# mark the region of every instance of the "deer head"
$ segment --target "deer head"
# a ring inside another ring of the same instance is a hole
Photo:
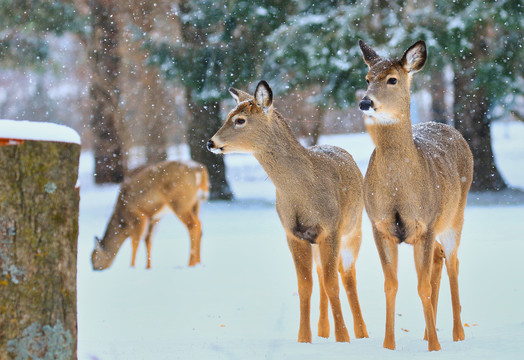
[[[222,154],[235,152],[240,153],[253,153],[257,151],[258,146],[268,136],[267,125],[272,121],[273,109],[273,96],[271,88],[266,81],[262,80],[258,84],[253,96],[239,90],[230,87],[229,92],[237,102],[237,106],[228,114],[225,122],[215,135],[207,142],[207,149],[215,153],[222,153]]]
[[[361,40],[358,41],[362,52],[365,63],[368,65],[369,69],[366,79],[368,86],[366,93],[358,107],[367,115],[371,116],[380,124],[392,124],[402,121],[409,121],[410,90],[410,86],[412,75],[422,69],[426,61],[427,55],[426,46],[424,41],[420,40],[407,49],[402,57],[398,59],[389,59],[380,57],[371,47]]]
[[[101,244],[101,239],[95,236],[94,241],[95,239],[95,248],[92,253],[91,258],[92,262],[93,270],[102,270],[106,269],[112,264],[113,258],[106,253]]]

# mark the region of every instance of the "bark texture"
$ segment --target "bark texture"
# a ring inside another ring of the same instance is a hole
[[[187,139],[192,159],[203,164],[207,167],[209,173],[211,186],[210,191],[210,198],[215,199],[228,200],[232,199],[233,195],[226,178],[224,156],[218,156],[207,150],[206,145],[207,141],[218,131],[222,124],[219,112],[220,104],[218,101],[212,101],[199,105],[193,102],[190,95],[191,91],[187,88],[187,94],[188,106],[191,116],[191,123],[187,131]]]
[[[77,308],[76,279],[79,197],[77,182],[80,145],[54,142],[27,141],[21,145],[0,147],[0,341],[0,359],[77,359]]]
[[[90,0],[89,2],[93,27],[90,54],[92,77],[90,93],[93,102],[92,107],[91,129],[93,133],[94,144],[95,170],[94,178],[97,184],[108,183],[118,183],[123,180],[126,169],[126,163],[125,152],[118,129],[121,123],[119,110],[120,92],[118,80],[120,71],[120,55],[118,51],[119,41],[119,29],[117,20],[118,8],[118,2],[106,0]]]

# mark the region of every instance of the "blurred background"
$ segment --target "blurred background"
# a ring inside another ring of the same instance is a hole
[[[234,104],[227,90],[231,86],[251,92],[260,79],[266,79],[274,89],[276,107],[290,122],[293,132],[308,145],[315,144],[321,134],[364,132],[362,116],[356,106],[366,85],[364,77],[367,71],[358,46],[358,39],[363,39],[385,57],[399,57],[415,40],[424,39],[428,47],[428,61],[423,71],[414,77],[412,104],[413,122],[436,121],[454,125],[466,138],[475,156],[474,191],[501,190],[507,187],[496,167],[491,146],[490,124],[494,121],[524,121],[523,72],[524,7],[522,0],[464,1],[422,0],[397,1],[275,0],[244,1],[218,0],[133,1],[91,0],[0,0],[0,118],[54,122],[70,126],[81,134],[83,149],[94,153],[94,177],[97,184],[120,182],[133,167],[167,159],[169,146],[187,143],[192,158],[207,165],[211,175],[213,199],[231,199],[233,195],[226,179],[223,158],[208,152],[204,145],[219,127]]]

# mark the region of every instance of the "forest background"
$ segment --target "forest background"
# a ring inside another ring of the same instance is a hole
[[[429,58],[424,70],[414,80],[413,113],[416,121],[437,121],[454,125],[468,141],[475,157],[475,176],[472,190],[501,190],[507,187],[496,166],[491,146],[490,123],[499,119],[524,118],[523,73],[524,6],[521,0],[460,1],[426,0],[391,1],[281,0],[240,1],[222,0],[129,1],[93,0],[0,0],[0,118],[54,122],[69,125],[81,134],[83,147],[94,151],[94,179],[97,184],[122,181],[130,169],[141,164],[129,164],[130,152],[139,152],[145,164],[167,159],[170,144],[188,143],[192,159],[205,163],[210,170],[213,199],[231,199],[233,195],[226,179],[224,159],[206,151],[204,144],[219,127],[233,103],[227,91],[230,86],[250,91],[259,79],[268,80],[277,95],[276,107],[290,120],[294,132],[308,144],[315,144],[320,134],[364,131],[362,116],[356,108],[360,90],[364,89],[366,68],[358,48],[358,39],[365,40],[383,56],[398,56],[416,40],[424,39],[428,46]]]

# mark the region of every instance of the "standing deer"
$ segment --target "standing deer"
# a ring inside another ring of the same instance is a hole
[[[147,254],[147,269],[151,268],[151,238],[153,229],[165,210],[171,209],[187,228],[191,240],[189,266],[193,266],[200,263],[201,223],[198,216],[199,212],[200,201],[207,198],[209,191],[209,182],[207,169],[202,164],[194,162],[185,163],[174,161],[167,161],[149,166],[134,173],[122,184],[113,213],[108,224],[103,239],[95,239],[95,248],[91,257],[94,270],[102,270],[110,267],[121,245],[130,236],[132,240],[132,254],[131,267],[135,265],[136,254],[140,240],[146,231],[145,239]]]
[[[357,338],[369,337],[362,316],[356,288],[355,265],[361,242],[361,227],[363,208],[362,188],[363,177],[352,157],[343,149],[331,146],[314,146],[306,149],[296,140],[281,114],[274,110],[272,90],[265,81],[260,81],[253,96],[233,88],[228,89],[238,104],[228,115],[225,123],[207,144],[208,149],[216,153],[248,152],[254,155],[276,186],[276,208],[287,237],[287,241],[295,264],[300,298],[300,327],[298,337],[298,342],[311,342],[310,313],[310,301],[312,290],[312,264],[315,257],[320,286],[320,316],[318,326],[318,336],[329,337],[328,298],[332,309],[335,325],[335,339],[340,342],[349,342],[349,334],[344,322],[339,297],[338,270],[341,274],[354,318],[354,330]]]
[[[464,340],[464,333],[460,316],[461,307],[459,301],[457,252],[460,241],[467,195],[472,181],[473,158],[467,143],[458,131],[449,126],[432,122],[411,126],[410,107],[410,86],[412,75],[424,66],[427,55],[425,43],[419,40],[408,49],[400,59],[384,59],[360,39],[359,43],[365,63],[370,67],[366,79],[368,86],[366,93],[359,106],[366,116],[366,124],[375,146],[364,181],[364,195],[366,210],[371,221],[375,241],[382,264],[385,280],[386,308],[386,327],[384,348],[395,349],[394,329],[395,301],[398,286],[397,273],[398,245],[403,242],[413,245],[418,284],[418,292],[422,302],[426,326],[425,337],[430,351],[441,349],[436,332],[435,323],[443,257],[445,261],[450,282],[454,322],[453,329],[453,341]]]

